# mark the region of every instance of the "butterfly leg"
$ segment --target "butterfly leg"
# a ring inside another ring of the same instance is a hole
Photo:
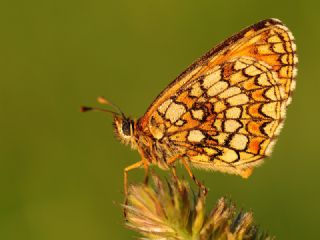
[[[167,164],[171,167],[174,177],[178,178],[177,177],[175,166],[172,164],[180,158],[181,158],[183,164],[187,171],[189,175],[197,185],[200,189],[202,189],[204,194],[206,195],[208,191],[206,187],[199,181],[196,178],[192,172],[188,164],[183,156],[184,155],[177,155],[175,156],[174,156],[167,161]],[[173,166],[170,166],[171,165]]]
[[[128,172],[131,170],[141,167],[143,164],[145,167],[145,161],[143,160],[140,161],[135,163],[129,166],[124,169],[124,190],[125,196],[127,196],[128,190]]]
[[[175,165],[173,165],[170,167],[172,174],[172,175],[174,179],[178,185],[179,190],[182,191],[182,189],[183,189],[181,185],[181,180],[180,182],[177,174]]]
[[[176,155],[170,158],[166,161],[167,165],[171,167],[172,164],[173,166],[173,163],[177,161],[179,158],[183,157],[183,154],[179,154],[177,155]]]
[[[143,162],[143,164],[145,171],[144,184],[148,185],[146,184],[148,184],[149,176],[149,168],[147,162],[142,160]]]
[[[202,189],[204,195],[206,195],[208,191],[206,187],[199,181],[197,179],[192,172],[190,168],[188,163],[187,163],[185,158],[183,158],[181,159],[183,164],[189,175],[197,185],[200,189]]]
[[[177,172],[176,171],[176,167],[173,165],[171,168],[172,174],[175,179],[178,179]]]
[[[174,164],[181,156],[182,158],[182,155],[177,155],[175,156],[174,156],[167,160],[167,163],[171,170],[173,176],[177,182],[180,190],[182,189],[176,170],[176,168]]]
[[[177,172],[176,174],[176,169],[174,164],[179,158],[183,156],[184,155],[177,155],[175,156],[174,156],[167,160],[167,164],[170,168],[174,177],[174,178],[178,179]]]

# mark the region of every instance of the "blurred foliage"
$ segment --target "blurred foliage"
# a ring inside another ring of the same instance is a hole
[[[253,216],[252,212],[247,212],[237,211],[234,205],[224,198],[220,198],[212,211],[207,216],[205,207],[206,199],[206,195],[200,190],[197,197],[191,190],[188,183],[175,177],[171,177],[165,181],[153,174],[153,186],[150,184],[138,184],[130,186],[127,202],[124,206],[125,215],[128,227],[138,232],[147,237],[141,239],[146,239],[159,240],[163,239],[172,240],[271,240],[275,238],[263,233],[259,233],[258,227],[253,222]]]

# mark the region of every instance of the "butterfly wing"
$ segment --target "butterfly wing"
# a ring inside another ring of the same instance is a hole
[[[294,39],[290,31],[278,20],[270,19],[260,22],[243,30],[211,50],[187,69],[163,91],[151,105],[146,113],[137,123],[145,134],[150,134],[154,139],[167,144],[166,150],[174,149],[189,159],[194,166],[209,169],[238,174],[244,176],[247,169],[251,169],[255,165],[261,163],[263,158],[270,155],[272,147],[283,123],[287,106],[290,102],[290,95],[295,86],[296,63],[295,46]]]

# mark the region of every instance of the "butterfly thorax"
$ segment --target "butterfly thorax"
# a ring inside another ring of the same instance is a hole
[[[139,122],[123,116],[115,115],[113,123],[116,137],[120,140],[120,142],[126,145],[130,145],[132,149],[136,149],[139,153],[143,159],[144,159],[151,164],[159,165],[158,166],[163,169],[168,169],[169,167],[167,163],[168,159],[178,154],[179,150],[169,145],[171,144],[163,138],[161,141],[154,139],[153,135],[139,128]]]
[[[138,119],[136,132],[137,146],[138,151],[142,157],[147,160],[150,164],[154,164],[162,169],[166,170],[170,168],[168,161],[174,157],[181,154],[182,149],[174,145],[170,142],[168,138],[157,139],[153,136],[151,132],[146,129],[141,129],[141,123]]]

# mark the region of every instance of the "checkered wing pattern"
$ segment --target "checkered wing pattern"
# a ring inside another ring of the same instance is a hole
[[[177,154],[187,159],[193,166],[205,169],[209,169],[236,174],[246,177],[250,174],[253,167],[261,163],[265,157],[270,156],[272,148],[282,127],[287,107],[291,101],[291,94],[295,87],[296,64],[297,60],[294,39],[290,31],[277,19],[267,19],[245,29],[214,48],[193,64],[165,89],[152,104],[144,116],[137,123],[144,134],[151,136],[156,141],[164,143],[166,146],[161,149],[168,157]]]

